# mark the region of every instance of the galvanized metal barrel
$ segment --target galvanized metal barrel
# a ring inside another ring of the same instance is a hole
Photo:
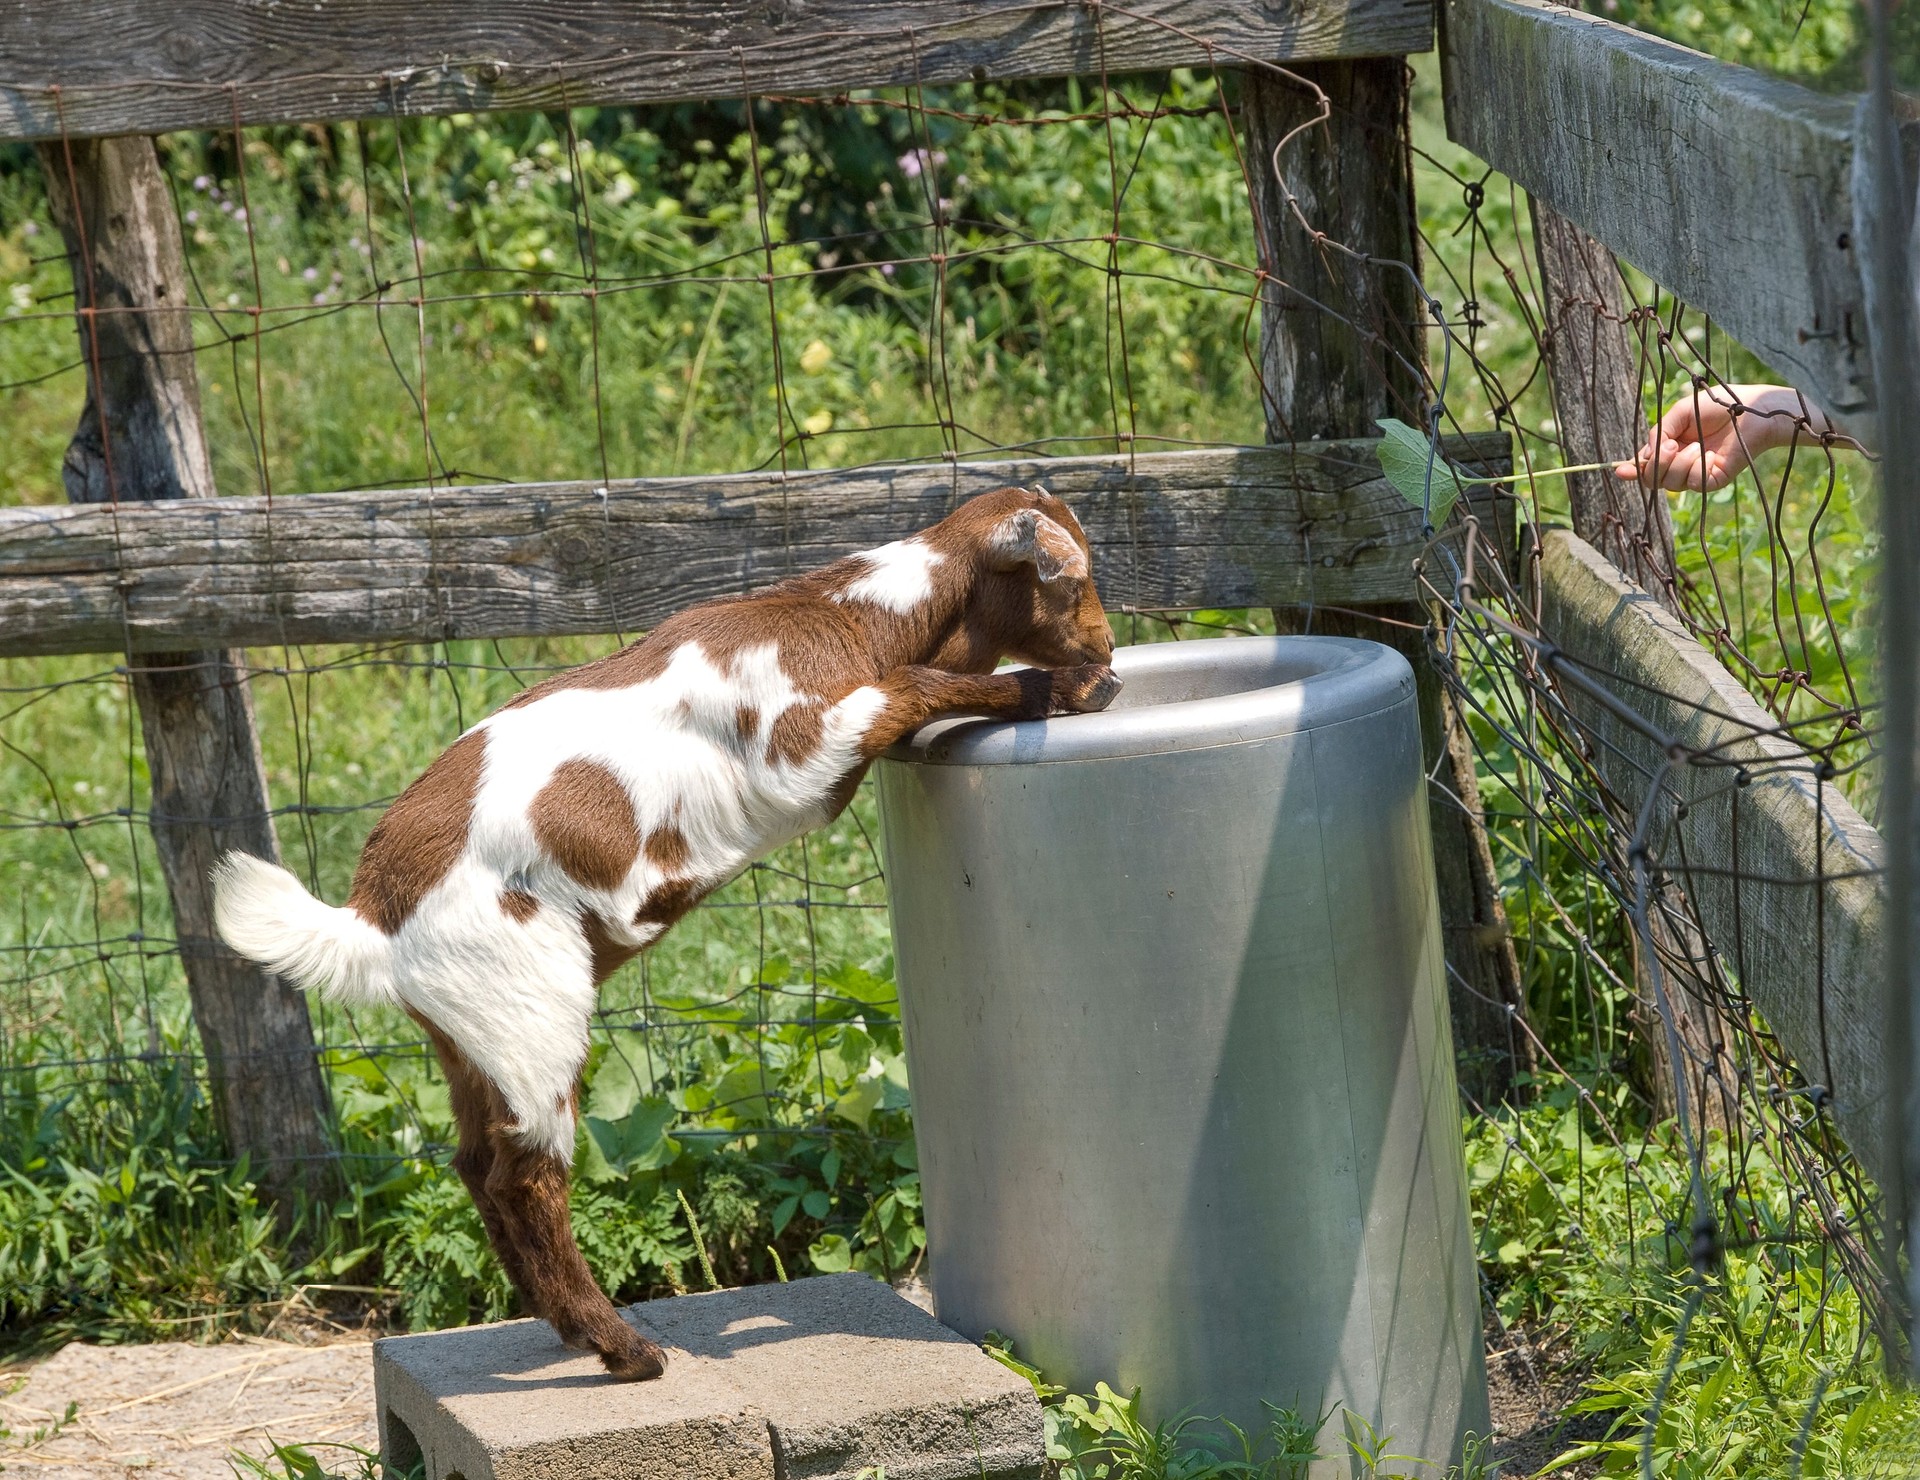
[[[1194,1411],[1260,1430],[1264,1401],[1330,1417],[1322,1437],[1335,1448],[1347,1408],[1403,1453],[1445,1464],[1458,1458],[1464,1432],[1488,1430],[1487,1394],[1413,680],[1405,660],[1378,644],[1339,638],[1236,638],[1123,648],[1113,661],[1126,686],[1110,711],[1030,723],[940,722],[895,749],[876,768],[929,1243],[931,1281],[941,1321],[973,1337],[998,1329],[1057,1382],[1141,1388],[1151,1417]]]

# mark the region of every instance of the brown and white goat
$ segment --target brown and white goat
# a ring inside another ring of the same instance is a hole
[[[740,598],[716,600],[677,614],[622,652],[540,682],[465,733],[398,798],[370,834],[344,908],[319,902],[287,871],[250,855],[228,854],[216,876],[218,930],[234,949],[298,983],[351,1001],[399,1004],[426,1027],[446,1071],[460,1142],[454,1163],[517,1290],[569,1345],[595,1350],[614,1376],[647,1379],[664,1370],[664,1354],[624,1322],[592,1279],[573,1239],[567,1202],[579,1083],[598,984],[749,863],[840,813],[875,756],[931,719],[956,713],[1021,718],[1105,708],[1120,686],[1107,666],[1113,642],[1092,580],[1086,538],[1064,503],[1047,494],[1010,489],[978,496],[926,531]],[[996,674],[1004,657],[1035,666]]]

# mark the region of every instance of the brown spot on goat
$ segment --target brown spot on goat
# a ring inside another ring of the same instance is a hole
[[[768,763],[801,764],[814,754],[820,743],[823,732],[823,705],[803,701],[789,706],[781,712],[772,725],[767,754]]]
[[[819,597],[833,567],[792,579],[763,594],[705,602],[672,615],[645,637],[606,658],[547,678],[516,696],[506,707],[519,708],[561,691],[573,689],[614,690],[638,686],[662,675],[680,647],[696,642],[708,661],[725,674],[743,650],[768,644],[779,633],[784,658],[789,647],[802,654],[796,668],[788,666],[789,677],[803,690],[818,691],[814,678],[837,681],[841,693],[880,676],[861,628],[847,609],[822,603]]]
[[[744,745],[751,742],[757,734],[760,718],[759,709],[749,706],[741,706],[736,709],[735,718],[735,730],[738,741]]]
[[[695,906],[705,894],[698,881],[687,879],[670,879],[656,886],[638,908],[634,917],[634,926],[658,925],[664,929],[672,926]]]
[[[563,762],[536,795],[528,811],[536,841],[571,879],[588,888],[610,890],[619,886],[640,854],[641,836],[629,793],[618,777],[602,764],[577,758]]]
[[[519,923],[525,923],[533,918],[540,908],[540,902],[536,896],[525,890],[510,887],[502,890],[498,898],[501,911]]]
[[[617,969],[638,954],[641,948],[613,937],[601,916],[589,910],[582,918],[581,926],[591,954],[593,980],[597,987]]]
[[[681,873],[686,867],[690,857],[690,848],[684,834],[677,826],[669,824],[656,829],[647,836],[645,847],[647,860],[663,873],[671,875]]]
[[[345,904],[388,936],[397,932],[411,916],[422,898],[447,875],[464,850],[484,762],[485,732],[464,734],[398,797],[371,832],[360,860]]]

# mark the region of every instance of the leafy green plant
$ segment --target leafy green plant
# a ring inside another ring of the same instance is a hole
[[[256,1456],[240,1450],[230,1451],[229,1462],[238,1480],[423,1480],[425,1473],[424,1459],[417,1460],[411,1468],[402,1470],[384,1464],[378,1453],[358,1446],[337,1441],[325,1442],[273,1444],[266,1456]],[[331,1464],[323,1462],[319,1451],[334,1451]]]
[[[1047,1457],[1068,1480],[1304,1480],[1308,1467],[1322,1457],[1316,1440],[1329,1415],[1308,1419],[1296,1409],[1264,1404],[1269,1419],[1261,1432],[1253,1436],[1229,1421],[1185,1414],[1149,1425],[1142,1416],[1139,1389],[1123,1397],[1103,1382],[1092,1395],[1072,1394],[1016,1354],[1011,1339],[990,1331],[982,1342],[985,1353],[1030,1382],[1044,1409]]]
[[[1396,418],[1382,418],[1375,423],[1384,431],[1375,452],[1389,481],[1415,508],[1430,508],[1429,522],[1438,529],[1467,487],[1512,483],[1514,475],[1472,476],[1462,474],[1435,450],[1427,437]],[[1530,478],[1561,477],[1590,471],[1611,470],[1613,462],[1596,463],[1527,470]]]
[[[1468,1167],[1481,1263],[1493,1301],[1505,1320],[1564,1334],[1594,1373],[1574,1411],[1613,1416],[1607,1437],[1570,1447],[1556,1467],[1599,1461],[1604,1474],[1637,1473],[1643,1434],[1650,1421],[1656,1474],[1689,1480],[1791,1472],[1798,1452],[1805,1475],[1866,1475],[1865,1460],[1911,1439],[1920,1420],[1915,1397],[1877,1381],[1875,1346],[1861,1344],[1860,1296],[1826,1254],[1802,1249],[1788,1180],[1760,1148],[1750,1148],[1742,1182],[1722,1200],[1722,1223],[1730,1235],[1720,1271],[1702,1285],[1687,1249],[1689,1169],[1673,1126],[1656,1126],[1631,1150],[1614,1143],[1600,1128],[1592,1103],[1564,1085],[1527,1109],[1469,1125]],[[1728,1154],[1716,1135],[1706,1150],[1710,1169]],[[1675,1373],[1662,1402],[1654,1403],[1670,1359]]]
[[[1391,1436],[1382,1433],[1362,1415],[1348,1408],[1342,1412],[1343,1442],[1352,1461],[1357,1480],[1411,1480],[1426,1463],[1414,1457],[1393,1452]]]
[[[1123,1397],[1101,1382],[1092,1397],[1069,1395],[1048,1411],[1048,1456],[1086,1480],[1224,1480],[1241,1472],[1237,1461],[1198,1441],[1194,1432],[1202,1421],[1192,1414],[1150,1425],[1141,1418],[1139,1389]]]
[[[83,1331],[126,1335],[211,1310],[227,1313],[282,1292],[289,1282],[280,1256],[281,1236],[271,1215],[257,1205],[247,1165],[207,1165],[201,1158],[207,1126],[194,1102],[190,1081],[176,1067],[149,1080],[141,1076],[108,1097],[85,1105],[69,1094],[44,1100],[16,1081],[6,1124],[20,1138],[0,1161],[0,1326],[31,1330],[35,1344],[56,1342]]]

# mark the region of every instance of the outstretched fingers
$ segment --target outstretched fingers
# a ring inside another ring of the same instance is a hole
[[[1671,491],[1718,491],[1726,486],[1762,453],[1791,444],[1797,436],[1824,437],[1835,435],[1831,423],[1791,388],[1765,385],[1712,385],[1683,394],[1667,410],[1632,460],[1619,462],[1613,470],[1617,478]]]

